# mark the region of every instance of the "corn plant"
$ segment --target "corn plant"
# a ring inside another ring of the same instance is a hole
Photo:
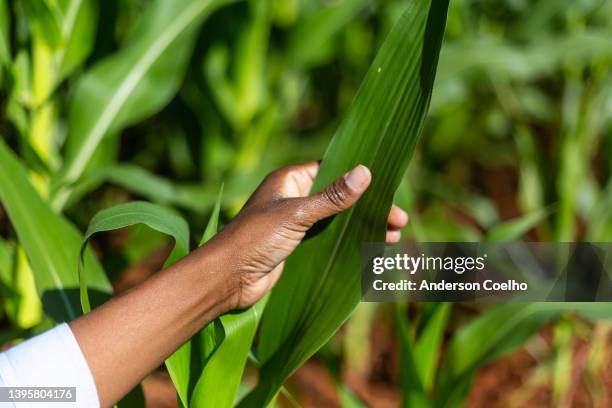
[[[258,386],[240,404],[247,406],[264,406],[272,400],[287,376],[323,345],[348,316],[360,299],[360,282],[357,265],[359,241],[381,239],[394,192],[421,130],[431,94],[448,3],[434,2],[412,4],[382,46],[345,120],[333,140],[324,158],[313,189],[319,189],[358,163],[366,163],[377,176],[371,189],[355,208],[335,218],[321,235],[305,244],[287,261],[288,279],[281,280],[267,307],[259,345],[258,359],[262,365]],[[199,355],[211,365],[216,355],[209,347],[217,341],[221,349],[226,342],[247,339],[233,346],[234,358],[243,360],[235,363],[231,370],[239,375],[230,377],[239,380],[228,385],[228,378],[217,373],[217,377],[223,379],[225,392],[213,386],[214,379],[203,377],[194,383],[189,376],[196,366],[189,358],[191,348],[199,343],[192,340],[168,360],[167,364],[183,406],[208,406],[203,399],[210,401],[210,406],[229,405],[234,401],[236,391],[263,302],[244,313],[242,324],[249,324],[252,330],[231,333],[231,315],[219,319],[226,334],[219,341],[215,322],[204,331],[205,349]],[[91,221],[86,238],[95,232],[123,227],[139,221],[173,236],[179,250],[184,253],[185,234],[172,233],[168,225],[177,224],[176,230],[186,231],[185,222],[173,221],[169,214],[159,213],[154,217],[146,217],[155,210],[145,203],[130,203],[101,212]],[[312,253],[329,254],[312,264]],[[88,305],[86,285],[82,285],[84,304]],[[320,299],[320,304],[307,302],[313,295]],[[210,387],[211,393],[199,391],[198,386]],[[164,220],[165,227],[154,220]],[[293,315],[286,314],[286,310],[293,310]]]
[[[3,163],[2,200],[33,267],[38,289],[48,312],[56,321],[69,320],[78,315],[74,300],[75,281],[73,252],[70,237],[78,238],[78,233],[58,213],[70,200],[74,184],[87,169],[102,141],[139,118],[149,115],[166,102],[178,87],[177,69],[182,71],[198,25],[220,2],[197,2],[171,3],[158,1],[152,4],[141,18],[140,23],[126,39],[126,44],[122,49],[91,67],[78,81],[68,109],[68,137],[62,162],[46,181],[44,176],[40,186],[43,197],[30,185],[26,171],[6,146],[2,146]],[[446,5],[434,3],[429,14],[430,3],[414,3],[406,13],[405,21],[392,31],[354,104],[352,110],[325,157],[317,187],[359,160],[368,164],[380,175],[369,200],[356,210],[379,215],[361,224],[341,216],[328,230],[349,250],[355,250],[344,237],[346,224],[357,229],[348,236],[367,238],[374,232],[382,233],[394,189],[414,147],[429,101],[445,19]],[[202,332],[200,338],[190,341],[168,360],[168,367],[183,405],[232,405],[263,303],[247,311],[223,317]],[[80,5],[24,2],[23,9],[36,24],[33,37],[35,64],[44,58],[51,62],[51,70],[41,89],[34,87],[32,127],[48,138],[50,131],[39,127],[51,123],[43,118],[54,110],[52,94],[70,70],[83,61],[89,49],[81,48],[76,61],[65,62],[64,58],[72,53],[71,34],[84,23],[78,14],[91,15],[92,2]],[[166,264],[184,256],[189,249],[188,227],[182,219],[154,204],[134,202],[102,211],[92,219],[85,240],[95,233],[141,223],[172,236],[177,243]],[[349,286],[352,295],[339,308],[340,315],[319,328],[308,329],[315,342],[295,360],[289,370],[277,370],[271,387],[264,384],[266,377],[262,375],[259,388],[268,390],[257,404],[264,404],[270,401],[290,372],[321,346],[346,317],[358,299],[358,286]],[[86,313],[90,308],[90,291],[107,293],[111,290],[99,266],[83,244],[80,277],[80,300]],[[227,387],[226,397],[200,390],[215,389],[214,378],[223,378],[215,371],[210,342],[215,343],[215,355],[226,347],[243,362],[234,365],[234,385]],[[53,248],[34,238],[32,226],[19,202],[24,197],[41,219],[39,225],[59,248]],[[44,139],[45,143],[32,147],[33,153],[47,153],[41,160],[53,161],[53,142]],[[345,147],[355,143],[362,144],[361,155],[347,156],[340,153]],[[159,78],[174,78],[152,93],[146,84]],[[197,355],[207,361],[207,368],[190,357],[193,347],[205,348]],[[316,239],[321,249],[332,248],[324,235]],[[372,100],[388,101],[376,110],[368,110]],[[408,58],[394,56],[394,52],[401,43],[409,45],[401,54]],[[241,130],[248,116],[236,119],[236,126]],[[375,123],[368,119],[380,114],[388,118]],[[391,99],[387,99],[387,92],[392,89],[401,90]],[[57,298],[44,301],[50,289]],[[390,149],[395,141],[399,141],[404,148]],[[380,153],[373,158],[368,143]],[[41,142],[39,135],[30,135],[30,141]],[[267,363],[269,353],[262,348],[261,354]],[[403,78],[399,84],[386,78]],[[274,296],[270,314],[277,308]],[[334,283],[333,271],[326,279]],[[368,135],[380,132],[380,139]],[[376,203],[376,211],[367,210]],[[58,307],[62,314],[52,313]],[[216,395],[217,400],[204,401]],[[389,161],[385,154],[394,154]]]
[[[305,242],[287,262],[284,276],[270,297],[249,310],[228,314],[211,323],[167,360],[166,367],[175,386],[179,404],[184,407],[265,406],[280,393],[291,399],[282,384],[307,360],[343,334],[334,334],[346,320],[348,334],[369,332],[372,312],[350,315],[359,301],[359,242],[383,239],[385,216],[393,198],[411,211],[410,237],[422,241],[503,241],[523,239],[570,241],[576,239],[607,241],[612,237],[612,189],[610,161],[610,81],[612,7],[605,1],[466,2],[452,1],[440,0],[346,0],[334,2],[289,0],[112,0],[0,0],[0,288],[3,317],[11,328],[1,335],[4,341],[24,339],[62,321],[70,320],[109,299],[118,268],[104,256],[96,258],[87,242],[107,243],[108,231],[144,224],[144,239],[131,229],[120,256],[127,265],[137,263],[150,248],[175,240],[165,266],[186,255],[199,234],[203,245],[238,209],[266,171],[283,164],[323,157],[315,191],[357,163],[369,165],[374,175],[372,187],[355,208],[335,218],[319,235]],[[417,306],[420,319],[407,318],[405,304],[389,308],[401,355],[399,382],[405,406],[461,406],[480,367],[526,343],[545,324],[554,324],[559,351],[556,366],[567,366],[568,323],[577,311],[588,320],[610,319],[608,306],[592,304],[512,304],[491,306],[459,328],[453,325],[455,308],[450,304]],[[507,181],[517,208],[509,212],[480,181],[508,166],[516,173],[516,189]],[[359,398],[338,383],[342,404],[359,407]],[[558,373],[553,378],[555,399],[560,402],[568,380]],[[142,393],[138,389],[119,405],[142,406]],[[347,365],[352,366],[354,339],[345,339]],[[255,384],[244,375],[246,365],[259,372]],[[414,158],[410,160],[420,133],[426,134]],[[114,251],[98,244],[100,254]],[[358,350],[369,350],[365,338]]]

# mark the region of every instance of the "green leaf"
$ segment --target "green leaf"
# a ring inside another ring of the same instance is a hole
[[[302,243],[287,261],[284,273],[272,293],[263,321],[259,347],[259,358],[263,364],[256,389],[241,402],[241,406],[265,406],[275,395],[285,379],[328,340],[349,315],[360,299],[360,243],[384,240],[387,218],[395,191],[407,166],[419,136],[429,104],[439,51],[444,30],[448,0],[412,1],[404,14],[386,39],[370,69],[347,115],[328,148],[313,187],[315,193],[359,163],[369,167],[373,175],[371,187],[353,208],[335,217],[323,232],[315,238]]]
[[[344,0],[328,3],[314,8],[313,12],[300,19],[289,35],[287,54],[290,62],[299,67],[306,69],[316,65],[329,56],[333,54],[333,41],[335,36],[371,2],[368,0]]]
[[[117,185],[129,191],[162,205],[172,205],[197,212],[202,212],[210,209],[214,202],[215,191],[200,184],[194,184],[176,183],[169,179],[159,176],[133,164],[122,163],[96,169],[88,173],[75,184],[67,204],[69,207],[80,200],[80,198],[99,187],[102,183],[107,182]]]
[[[171,209],[146,202],[136,201],[122,204],[102,210],[95,215],[91,220],[81,246],[81,254],[86,249],[88,240],[94,234],[98,232],[114,230],[138,224],[142,224],[174,238],[176,244],[164,265],[165,268],[188,254],[189,250],[189,229],[186,221]],[[177,392],[181,395],[182,389],[178,387],[183,378],[188,378],[189,365],[178,365],[168,364],[168,370],[170,375],[177,387]],[[89,297],[84,283],[89,280],[88,274],[80,273],[81,303],[85,313],[90,311]]]
[[[16,231],[19,242],[25,251],[33,271],[37,289],[46,312],[57,322],[73,320],[80,314],[78,289],[79,285],[77,272],[78,262],[77,256],[81,243],[81,234],[69,221],[52,211],[48,204],[42,200],[30,183],[26,171],[2,139],[0,141],[0,162],[2,166],[0,173],[0,199]],[[108,296],[112,290],[104,272],[91,252],[88,250],[84,252],[89,289],[95,291],[99,301]]]
[[[9,280],[6,282],[8,291],[5,298],[4,296],[6,313],[16,327],[24,329],[32,328],[41,322],[43,308],[36,288],[35,279],[30,265],[22,248],[16,247],[13,268],[10,272]]]
[[[251,343],[255,334],[262,311],[265,306],[265,299],[254,306],[244,311],[229,313],[212,322],[170,357],[166,362],[177,390],[182,404],[187,407],[231,407],[234,403],[242,375],[249,353]],[[223,186],[220,191],[214,208],[204,233],[200,244],[203,245],[216,234],[218,227],[218,222],[223,191]]]
[[[50,47],[55,48],[59,46],[62,42],[62,35],[59,20],[58,10],[46,1],[34,0],[24,0],[22,3],[29,19],[29,23],[36,33],[41,36]]]
[[[484,241],[489,242],[504,242],[518,240],[526,233],[538,225],[543,220],[550,215],[552,211],[551,208],[543,208],[524,215],[504,222],[497,225],[489,230],[484,238]]]
[[[37,106],[44,104],[49,98],[63,79],[81,65],[93,48],[97,25],[97,2],[93,0],[73,0],[35,1],[27,0],[25,4],[33,21],[32,46],[32,58],[34,63],[33,90],[33,103]]]
[[[182,346],[166,360],[166,365],[176,388],[180,401],[184,407],[189,407],[193,390],[202,374],[204,366],[211,355],[225,336],[225,332],[219,320],[211,322],[191,339]],[[223,192],[223,185],[219,192],[216,203],[202,238],[199,246],[203,245],[217,233],[219,217]]]
[[[424,320],[421,331],[417,339],[413,340],[408,328],[408,324],[405,312],[398,308],[396,312],[397,326],[399,330],[400,362],[400,382],[403,394],[403,407],[423,407],[434,406],[429,395],[433,387],[434,378],[438,364],[443,338],[451,308],[451,303],[433,303],[425,305]]]
[[[431,315],[425,325],[414,346],[414,357],[417,370],[425,390],[430,391],[433,386],[434,378],[438,364],[442,343],[447,325],[452,305],[451,303],[438,303],[431,305]]]
[[[11,280],[11,273],[14,264],[15,250],[14,246],[10,242],[0,238],[0,280],[4,284],[8,284]]]
[[[223,183],[218,194],[217,199],[208,223],[203,234],[202,238],[200,242],[200,246],[204,245],[208,241],[218,232],[219,224],[219,218],[224,187]]]
[[[117,132],[126,126],[140,121],[154,113],[164,106],[176,92],[180,84],[190,56],[198,29],[206,17],[219,6],[232,0],[186,0],[166,1],[158,0],[150,4],[125,46],[116,53],[98,63],[79,80],[69,111],[67,153],[64,165],[54,184],[56,192],[53,203],[56,208],[61,208],[69,196],[65,185],[75,182],[82,174],[101,141],[109,133]]]
[[[229,49],[226,45],[217,44],[209,50],[203,64],[204,73],[210,85],[211,91],[217,105],[228,122],[239,132],[243,132],[261,108],[266,96],[264,73],[266,55],[268,51],[270,24],[269,0],[250,0],[248,4],[249,8],[249,20],[242,29],[233,49],[232,64],[230,68]],[[232,78],[230,71],[235,74]]]
[[[422,378],[417,367],[416,358],[414,352],[414,342],[407,323],[403,308],[399,307],[395,309],[396,326],[398,330],[399,344],[400,372],[400,383],[403,395],[402,407],[411,407],[416,400],[424,402],[423,404],[413,405],[426,407],[430,405]]]
[[[18,131],[22,141],[25,141],[29,126],[29,111],[25,109],[31,97],[31,66],[28,53],[23,49],[17,52],[12,64],[10,64],[9,71],[13,81],[12,87],[6,102],[6,120],[11,122]]]
[[[9,35],[10,31],[10,22],[8,12],[8,8],[6,0],[0,0],[0,68],[4,65],[9,63],[11,59],[10,46],[10,39]]]
[[[540,303],[507,303],[496,306],[471,321],[457,332],[450,343],[441,368],[437,391],[436,406],[453,407],[461,405],[469,390],[469,382],[479,367],[484,363],[516,349],[522,345],[544,325],[563,312],[576,311],[587,317],[595,319],[610,319],[612,315],[612,305],[605,303],[542,302]]]
[[[54,62],[56,66],[57,73],[56,84],[80,66],[89,55],[94,45],[97,23],[97,2],[93,0],[58,0],[58,7],[62,16],[60,24],[60,28],[63,41],[63,46],[54,56]]]
[[[142,201],[135,201],[122,204],[99,211],[90,222],[82,243],[80,252],[83,256],[88,241],[92,235],[98,232],[114,230],[138,224],[144,224],[175,239],[175,246],[167,260],[166,265],[172,264],[189,253],[189,228],[184,219],[168,208]],[[89,313],[90,307],[86,283],[89,279],[89,275],[80,273],[80,293],[84,313]],[[85,264],[81,256],[81,265]]]
[[[338,384],[336,388],[338,394],[340,399],[340,403],[343,408],[363,408],[367,407],[354,393],[349,387],[343,384]]]
[[[223,327],[225,336],[207,362],[201,376],[196,385],[193,394],[190,407],[197,408],[220,407],[233,407],[242,375],[249,353],[251,344],[255,335],[261,315],[265,306],[266,298],[244,311],[226,314],[219,319]]]
[[[583,31],[553,36],[545,36],[526,46],[513,45],[500,37],[486,36],[457,41],[445,46],[440,58],[439,80],[443,81],[461,74],[466,74],[472,72],[484,72],[502,76],[515,81],[527,81],[534,80],[562,68],[569,58],[578,66],[590,64],[593,59],[609,60],[612,56],[612,41],[607,30],[591,28]]]
[[[595,205],[592,211],[589,212],[587,225],[588,227],[586,240],[597,242],[612,241],[612,177],[608,182],[606,187],[603,189],[601,197]]]

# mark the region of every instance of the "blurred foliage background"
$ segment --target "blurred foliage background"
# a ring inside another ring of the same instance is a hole
[[[222,220],[229,221],[267,172],[280,166],[321,157],[388,30],[406,5],[405,0],[266,0],[217,3],[220,7],[177,44],[175,54],[146,81],[140,96],[116,113],[126,119],[114,124],[78,177],[66,176],[71,189],[58,193],[54,182],[70,162],[69,129],[87,131],[87,120],[103,90],[86,89],[86,76],[122,51],[151,1],[142,0],[84,0],[85,6],[73,11],[68,0],[0,0],[0,134],[28,166],[30,179],[40,193],[83,229],[98,210],[136,197],[174,207],[186,216],[196,237],[202,231],[223,182]],[[612,241],[612,1],[599,0],[452,0],[430,113],[421,143],[395,199],[412,217],[404,238],[428,241],[530,240],[535,241]],[[337,336],[294,376],[287,388],[303,404],[314,406],[362,404],[393,407],[402,401],[402,344],[410,344],[431,316],[442,316],[429,356],[436,363],[448,339],[466,323],[487,312],[485,305],[400,306],[362,304]],[[612,403],[610,325],[567,312],[554,316],[545,328],[490,355],[497,358],[519,349],[499,362],[484,357],[478,364],[488,363],[463,392],[472,406],[499,405],[603,406]],[[8,344],[47,327],[23,251],[16,245],[14,230],[0,208],[0,267],[3,297],[1,343]],[[96,237],[94,246],[117,293],[131,287],[159,268],[170,247],[166,237],[142,227]],[[67,26],[72,40],[61,42]]]

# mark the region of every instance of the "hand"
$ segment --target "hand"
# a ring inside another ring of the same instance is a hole
[[[225,252],[221,257],[231,263],[230,270],[237,271],[235,278],[236,293],[232,302],[234,308],[243,308],[253,304],[266,294],[279,279],[285,260],[294,250],[314,223],[350,208],[370,185],[371,173],[365,166],[359,165],[319,193],[308,196],[319,167],[317,161],[301,165],[289,166],[275,171],[267,176],[239,213],[237,217],[212,240],[211,244]],[[398,242],[401,236],[399,229],[407,225],[408,217],[404,211],[393,205],[388,220],[387,242]]]
[[[270,174],[258,188],[235,219],[208,243],[166,269],[156,274],[139,286],[111,300],[88,314],[73,321],[70,325],[93,376],[102,406],[112,406],[182,344],[218,316],[231,309],[248,307],[267,293],[280,277],[284,260],[297,246],[314,223],[351,207],[369,186],[371,175],[367,168],[359,166],[326,188],[323,192],[308,196],[319,165],[313,163],[283,168]],[[388,221],[387,242],[397,242],[400,237],[399,229],[407,224],[407,214],[393,206]]]

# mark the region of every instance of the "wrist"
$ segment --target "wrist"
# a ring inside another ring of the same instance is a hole
[[[199,303],[202,307],[201,312],[209,317],[209,321],[229,311],[236,309],[240,298],[240,279],[237,267],[234,262],[235,257],[225,251],[223,245],[219,245],[213,240],[194,251],[184,261],[189,260],[189,273],[193,276],[192,280],[195,287],[200,288],[199,297]]]

